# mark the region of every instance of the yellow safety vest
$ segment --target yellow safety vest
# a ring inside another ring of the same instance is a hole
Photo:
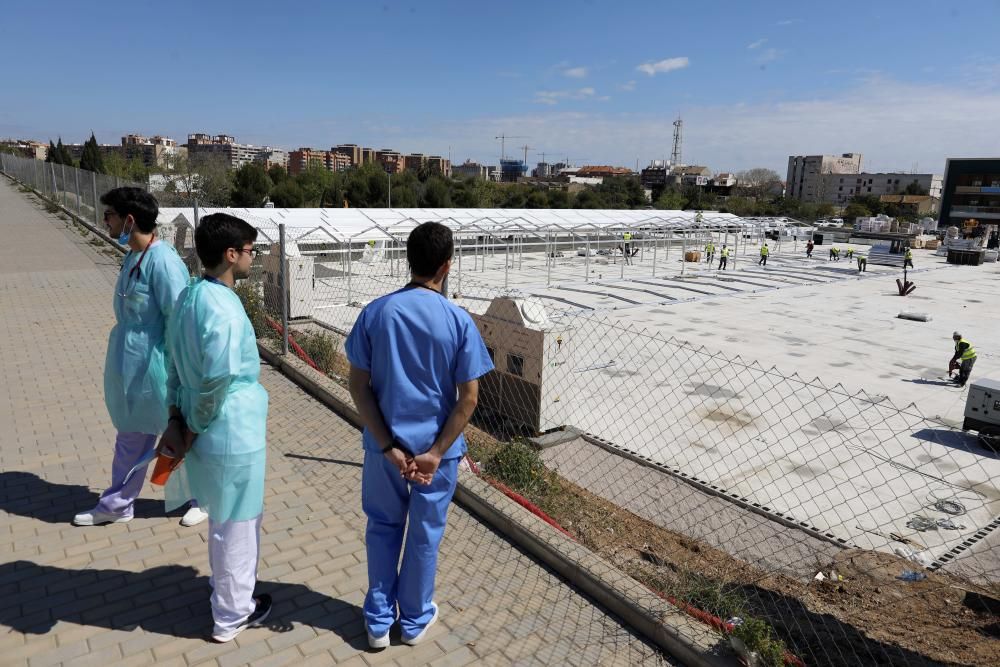
[[[910,249],[907,249],[905,253],[905,259],[910,260],[912,260],[912,253]]]
[[[623,234],[623,237],[625,241],[630,241],[632,238],[632,233],[627,232]]]
[[[723,248],[721,252],[721,257],[726,258],[730,257],[729,256],[729,249],[727,248]]]
[[[768,256],[769,252],[769,248],[767,246],[763,246],[762,248],[761,246],[760,252],[761,256],[765,257]]]
[[[973,359],[977,357],[975,350],[968,341],[963,338],[955,345],[956,353],[959,349],[959,347],[963,342],[969,345],[961,355],[960,359],[963,361]]]
[[[714,246],[712,243],[708,243],[705,247],[705,252],[708,253],[712,253],[714,250]]]

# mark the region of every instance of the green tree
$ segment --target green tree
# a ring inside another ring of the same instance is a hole
[[[81,156],[80,163],[80,168],[86,170],[98,173],[105,173],[103,157],[101,153],[93,131],[91,137],[85,142]]]
[[[682,210],[686,208],[687,200],[685,196],[676,189],[666,188],[654,203],[655,208],[665,210]]]
[[[305,194],[302,188],[294,179],[286,178],[272,188],[270,195],[272,201],[276,207],[283,208],[295,208],[302,207],[305,201]]]
[[[426,181],[422,201],[422,205],[426,207],[439,208],[446,208],[452,205],[448,184],[442,177],[435,175],[430,175]]]
[[[305,196],[304,206],[321,207],[324,196],[334,183],[335,175],[324,166],[316,163],[310,163],[305,169],[295,176],[295,181],[300,187]]]
[[[231,202],[233,206],[242,207],[261,207],[273,187],[273,183],[262,165],[255,162],[243,164],[234,174],[234,187],[231,194]]]
[[[864,204],[856,202],[852,202],[843,210],[843,217],[847,220],[853,220],[859,217],[868,217],[872,216],[872,212]]]
[[[552,189],[547,192],[547,196],[549,207],[553,209],[564,209],[570,207],[570,196],[568,191],[563,189]]]
[[[268,167],[267,173],[272,182],[276,185],[289,178],[288,172],[282,165],[275,164]]]
[[[56,148],[55,144],[50,140],[49,147],[47,153],[45,162],[50,163],[54,163],[59,164],[60,155]]]
[[[56,148],[60,155],[59,163],[69,166],[74,166],[74,160],[68,148],[63,143],[60,136]]]
[[[908,184],[904,190],[904,194],[909,195],[927,195],[929,191],[922,187],[917,180],[913,180],[912,182]]]

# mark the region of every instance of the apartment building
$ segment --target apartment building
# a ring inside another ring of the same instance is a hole
[[[806,202],[814,202],[827,201],[828,195],[827,188],[829,184],[825,178],[825,174],[861,174],[862,153],[846,153],[839,156],[831,155],[789,156],[786,183],[788,197]]]

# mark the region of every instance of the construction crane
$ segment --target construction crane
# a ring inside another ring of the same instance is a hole
[[[510,135],[502,134],[494,137],[495,141],[497,139],[501,140],[501,159],[506,159],[505,148],[505,143],[506,139],[519,138],[530,138],[523,135]]]
[[[526,144],[524,146],[518,147],[522,149],[523,149],[524,155],[523,161],[525,166],[527,166],[527,158],[528,150],[532,149],[535,147],[531,147]]]

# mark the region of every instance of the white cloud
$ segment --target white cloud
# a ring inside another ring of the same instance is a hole
[[[635,67],[639,71],[645,73],[651,77],[659,73],[664,73],[688,67],[690,60],[686,57],[675,57],[653,62],[647,62]]]
[[[584,67],[574,67],[563,70],[563,75],[572,78],[583,78],[587,76],[588,72],[588,68]]]
[[[795,24],[801,22],[801,19],[788,19],[782,20],[777,22],[776,25],[781,26],[786,26]]]
[[[962,85],[950,86],[900,82],[883,78],[873,78],[854,87],[829,95],[771,103],[723,104],[684,108],[684,159],[720,171],[737,171],[758,166],[771,168],[784,176],[788,155],[863,152],[866,164],[887,168],[916,163],[921,172],[942,173],[946,157],[985,155],[980,133],[975,132],[969,118],[1000,118],[1000,91],[981,91]],[[424,145],[454,145],[456,160],[467,156],[486,160],[497,152],[490,139],[496,127],[517,127],[520,134],[545,137],[547,145],[571,148],[594,164],[633,164],[637,155],[644,161],[669,155],[673,129],[660,113],[574,112],[551,110],[501,118],[482,118],[451,122],[419,132]]]
[[[630,80],[625,83],[618,86],[620,90],[628,92],[634,91],[636,87],[636,81]]]
[[[766,38],[761,38],[749,44],[747,48],[752,50],[758,48],[768,41]]]
[[[754,60],[759,64],[764,64],[775,61],[783,57],[785,53],[784,51],[774,48],[768,48],[761,52],[760,55]]]
[[[535,102],[540,104],[551,105],[557,104],[562,100],[583,100],[593,98],[597,91],[591,87],[584,87],[574,90],[557,90],[539,91],[535,93]]]

